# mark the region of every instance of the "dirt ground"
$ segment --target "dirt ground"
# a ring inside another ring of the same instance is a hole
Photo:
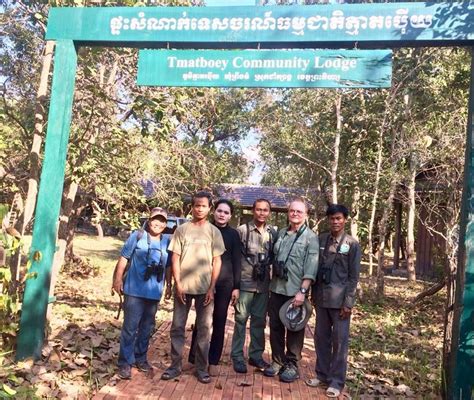
[[[56,290],[56,301],[53,305],[49,340],[43,351],[43,359],[37,363],[25,362],[15,366],[6,356],[0,377],[6,386],[15,392],[11,397],[16,399],[49,398],[89,398],[115,376],[121,320],[115,320],[119,297],[110,295],[112,272],[123,242],[119,239],[108,237],[102,240],[82,235],[75,240],[75,253],[87,258],[89,263],[95,267],[91,270],[79,265],[70,267],[61,273]],[[421,282],[409,284],[404,278],[386,277],[386,297],[376,298],[365,291],[354,312],[351,328],[350,351],[347,386],[353,398],[438,398],[441,375],[440,371],[443,327],[443,311],[444,291],[414,306],[411,299],[429,284]],[[163,303],[157,315],[157,326],[171,317],[171,303]],[[314,324],[314,316],[310,323]]]

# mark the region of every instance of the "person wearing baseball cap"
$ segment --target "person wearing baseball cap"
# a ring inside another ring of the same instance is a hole
[[[151,210],[150,215],[143,228],[133,232],[128,239],[123,247],[114,272],[113,285],[112,290],[120,295],[124,295],[123,307],[124,319],[120,339],[120,347],[118,363],[119,370],[118,374],[121,379],[131,379],[131,367],[135,366],[138,370],[147,373],[153,369],[147,360],[149,341],[155,322],[155,317],[164,286],[166,269],[170,264],[171,257],[168,257],[169,236],[161,234],[167,225],[167,213],[163,208],[157,207]]]

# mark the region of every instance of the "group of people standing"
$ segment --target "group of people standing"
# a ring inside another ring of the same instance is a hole
[[[171,239],[161,234],[166,224],[166,212],[159,208],[153,209],[144,231],[134,231],[124,246],[114,274],[113,290],[125,294],[124,307],[124,320],[120,342],[119,377],[130,380],[132,365],[144,372],[152,370],[145,356],[158,304],[166,283],[165,297],[174,296],[173,320],[170,333],[171,343],[171,365],[162,373],[161,380],[175,379],[182,373],[186,323],[191,306],[194,302],[196,317],[188,360],[195,365],[197,379],[202,383],[209,383],[212,376],[218,375],[218,364],[222,354],[229,303],[235,308],[231,355],[233,369],[238,373],[247,373],[247,364],[261,371],[268,377],[278,376],[281,381],[290,383],[300,378],[298,366],[304,343],[305,325],[312,311],[309,296],[316,310],[315,346],[316,350],[316,376],[305,381],[310,386],[325,385],[327,397],[338,397],[344,387],[347,367],[349,324],[359,277],[361,252],[358,242],[343,230],[349,213],[343,205],[330,205],[327,210],[330,232],[318,236],[307,226],[308,204],[301,198],[292,199],[288,208],[288,226],[278,232],[267,223],[271,213],[271,203],[265,199],[257,199],[253,205],[253,220],[234,229],[228,225],[234,210],[230,200],[222,199],[214,204],[213,224],[207,221],[213,205],[211,194],[199,192],[192,196],[192,220],[178,227]],[[271,363],[264,360],[265,332],[268,314],[270,331]],[[250,318],[250,340],[246,359],[244,353],[247,324]],[[127,262],[130,266],[124,280],[124,273]]]

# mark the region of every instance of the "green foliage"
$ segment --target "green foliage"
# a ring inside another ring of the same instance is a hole
[[[136,225],[137,218],[128,216],[138,215],[157,204],[173,209],[180,209],[185,195],[201,187],[209,187],[212,182],[237,182],[248,174],[248,165],[235,142],[249,132],[239,121],[239,115],[246,115],[241,109],[246,107],[246,94],[242,91],[228,92],[210,89],[151,88],[135,87],[137,50],[80,47],[73,115],[66,171],[66,190],[69,182],[77,182],[80,188],[80,195],[73,207],[78,209],[94,200],[102,212],[100,218],[109,222]],[[44,44],[42,39],[48,6],[98,6],[97,2],[75,1],[34,1],[25,8],[22,4],[6,7],[6,36],[2,43],[6,77],[8,84],[3,106],[0,110],[0,124],[6,127],[0,138],[0,148],[5,149],[0,158],[1,166],[5,171],[4,179],[0,179],[0,185],[7,198],[19,191],[24,197],[27,189],[28,159],[34,121],[35,89],[38,81]],[[154,5],[190,5],[189,1],[162,1]],[[146,196],[142,193],[144,180],[152,183],[153,191]],[[136,1],[124,1],[115,5],[143,5]],[[26,17],[29,23],[22,24]]]
[[[392,90],[311,90],[305,89],[268,91],[267,101],[260,102],[253,113],[253,118],[261,135],[261,155],[265,164],[264,184],[302,187],[315,194],[315,203],[322,205],[318,210],[323,211],[331,183],[330,179],[331,167],[334,157],[334,140],[336,128],[336,112],[335,103],[338,96],[342,96],[341,114],[343,119],[337,180],[340,202],[352,206],[356,189],[360,191],[359,235],[365,240],[375,184],[378,133],[384,128],[382,176],[379,185],[380,195],[377,204],[377,215],[382,213],[390,184],[394,180],[398,183],[397,198],[406,202],[405,186],[409,182],[409,165],[414,162],[418,176],[418,186],[423,182],[420,177],[427,179],[426,186],[437,187],[437,191],[427,191],[424,197],[416,200],[429,205],[430,210],[444,208],[442,219],[456,214],[460,199],[467,103],[467,93],[469,78],[469,53],[459,48],[437,49],[400,49],[394,51],[393,84]],[[439,215],[430,211],[433,217],[429,224],[434,228]]]
[[[4,350],[11,349],[15,342],[19,319],[19,315],[20,303],[18,297],[18,290],[12,279],[10,268],[3,264],[3,260],[0,260],[0,348]],[[21,246],[21,241],[9,235],[3,229],[0,232],[0,246],[5,252],[7,257],[13,252],[18,250]],[[3,219],[8,211],[8,206],[4,204],[0,204],[0,221]],[[8,390],[3,389],[8,395]]]

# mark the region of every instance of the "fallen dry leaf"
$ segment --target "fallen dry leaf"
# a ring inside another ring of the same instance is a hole
[[[79,393],[80,389],[77,385],[78,384],[70,383],[61,383],[57,386],[60,392],[60,396],[65,396],[60,398],[65,398],[72,399],[77,397]]]
[[[384,377],[380,377],[378,378],[379,382],[384,383],[389,385],[394,386],[394,381],[389,378]]]
[[[38,396],[43,397],[50,397],[51,394],[53,390],[52,389],[48,384],[44,383],[38,383],[36,386],[36,390],[35,394]]]
[[[88,365],[88,360],[79,356],[74,359],[74,363],[79,366],[84,366]]]
[[[41,375],[39,375],[40,380],[46,382],[50,383],[55,384],[55,379],[56,381],[57,375],[53,372],[48,372],[50,373],[45,373]]]
[[[89,372],[89,370],[85,368],[78,368],[80,369],[76,369],[69,372],[69,375],[73,377],[83,376]]]
[[[405,384],[401,384],[395,387],[398,393],[402,394],[406,394],[407,396],[411,396],[413,393],[411,389],[406,385]]]

